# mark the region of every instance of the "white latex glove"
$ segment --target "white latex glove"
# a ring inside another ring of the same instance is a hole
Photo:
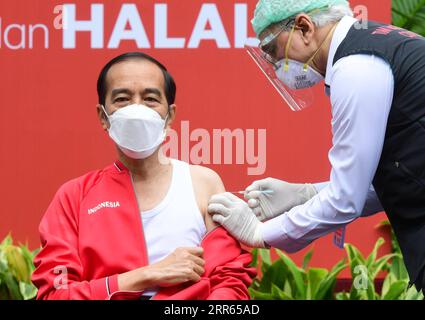
[[[253,212],[249,207],[248,204],[236,196],[230,193],[224,193],[222,194],[215,195],[209,200],[208,211],[214,221],[222,225],[228,232],[242,243],[251,247],[259,247],[264,248],[265,246],[262,236],[261,229],[262,223],[258,220]]]
[[[293,184],[273,178],[265,178],[267,179],[255,181],[253,184],[246,188],[244,196],[248,200],[248,204],[260,221],[268,220],[280,215],[292,209],[292,208],[303,204],[309,200],[318,193],[312,184]],[[261,190],[271,190],[271,193],[262,193]]]

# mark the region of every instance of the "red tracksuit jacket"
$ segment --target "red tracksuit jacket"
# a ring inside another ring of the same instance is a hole
[[[148,260],[141,219],[129,172],[119,161],[107,168],[87,174],[65,184],[59,189],[42,220],[39,229],[41,237],[42,249],[34,260],[36,268],[31,279],[38,289],[37,299],[138,299],[142,292],[127,292],[119,291],[117,278],[119,274],[147,265]],[[208,233],[200,244],[204,248],[205,272],[200,281],[194,284],[161,289],[154,299],[250,299],[247,289],[256,273],[254,268],[249,267],[251,255],[240,247],[239,243],[220,227]]]

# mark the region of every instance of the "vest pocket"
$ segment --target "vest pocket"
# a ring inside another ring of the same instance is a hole
[[[425,188],[425,182],[416,175],[407,167],[401,162],[399,161],[395,161],[394,163],[395,167],[401,170],[406,176],[414,181],[421,186]]]

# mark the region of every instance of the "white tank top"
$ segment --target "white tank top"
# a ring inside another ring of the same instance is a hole
[[[153,264],[162,260],[172,253],[176,249],[180,247],[196,247],[200,245],[202,239],[206,233],[205,223],[196,200],[190,172],[189,164],[175,159],[171,159],[173,168],[172,173],[172,180],[168,191],[164,199],[154,208],[150,210],[141,212],[145,239],[147,247],[149,264]],[[143,295],[154,295],[157,290],[150,290]]]

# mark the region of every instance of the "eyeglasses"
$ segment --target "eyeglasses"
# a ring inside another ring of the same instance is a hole
[[[290,31],[291,27],[295,24],[295,19],[291,19],[285,23],[282,21],[274,25],[276,28],[275,32],[272,32],[267,36],[260,42],[259,47],[262,51],[264,55],[263,57],[271,64],[277,69],[279,66],[279,60],[276,56],[277,46],[277,39],[282,32],[286,31]],[[330,8],[330,5],[325,5],[325,6],[313,10],[305,13],[310,16],[314,14]]]
[[[263,57],[271,64],[276,68],[278,68],[278,64],[279,60],[276,58],[277,44],[277,39],[283,31],[290,31],[291,26],[296,20],[290,20],[285,23],[280,21],[276,26],[276,31],[272,32],[267,36],[260,42],[259,47],[263,53]]]

